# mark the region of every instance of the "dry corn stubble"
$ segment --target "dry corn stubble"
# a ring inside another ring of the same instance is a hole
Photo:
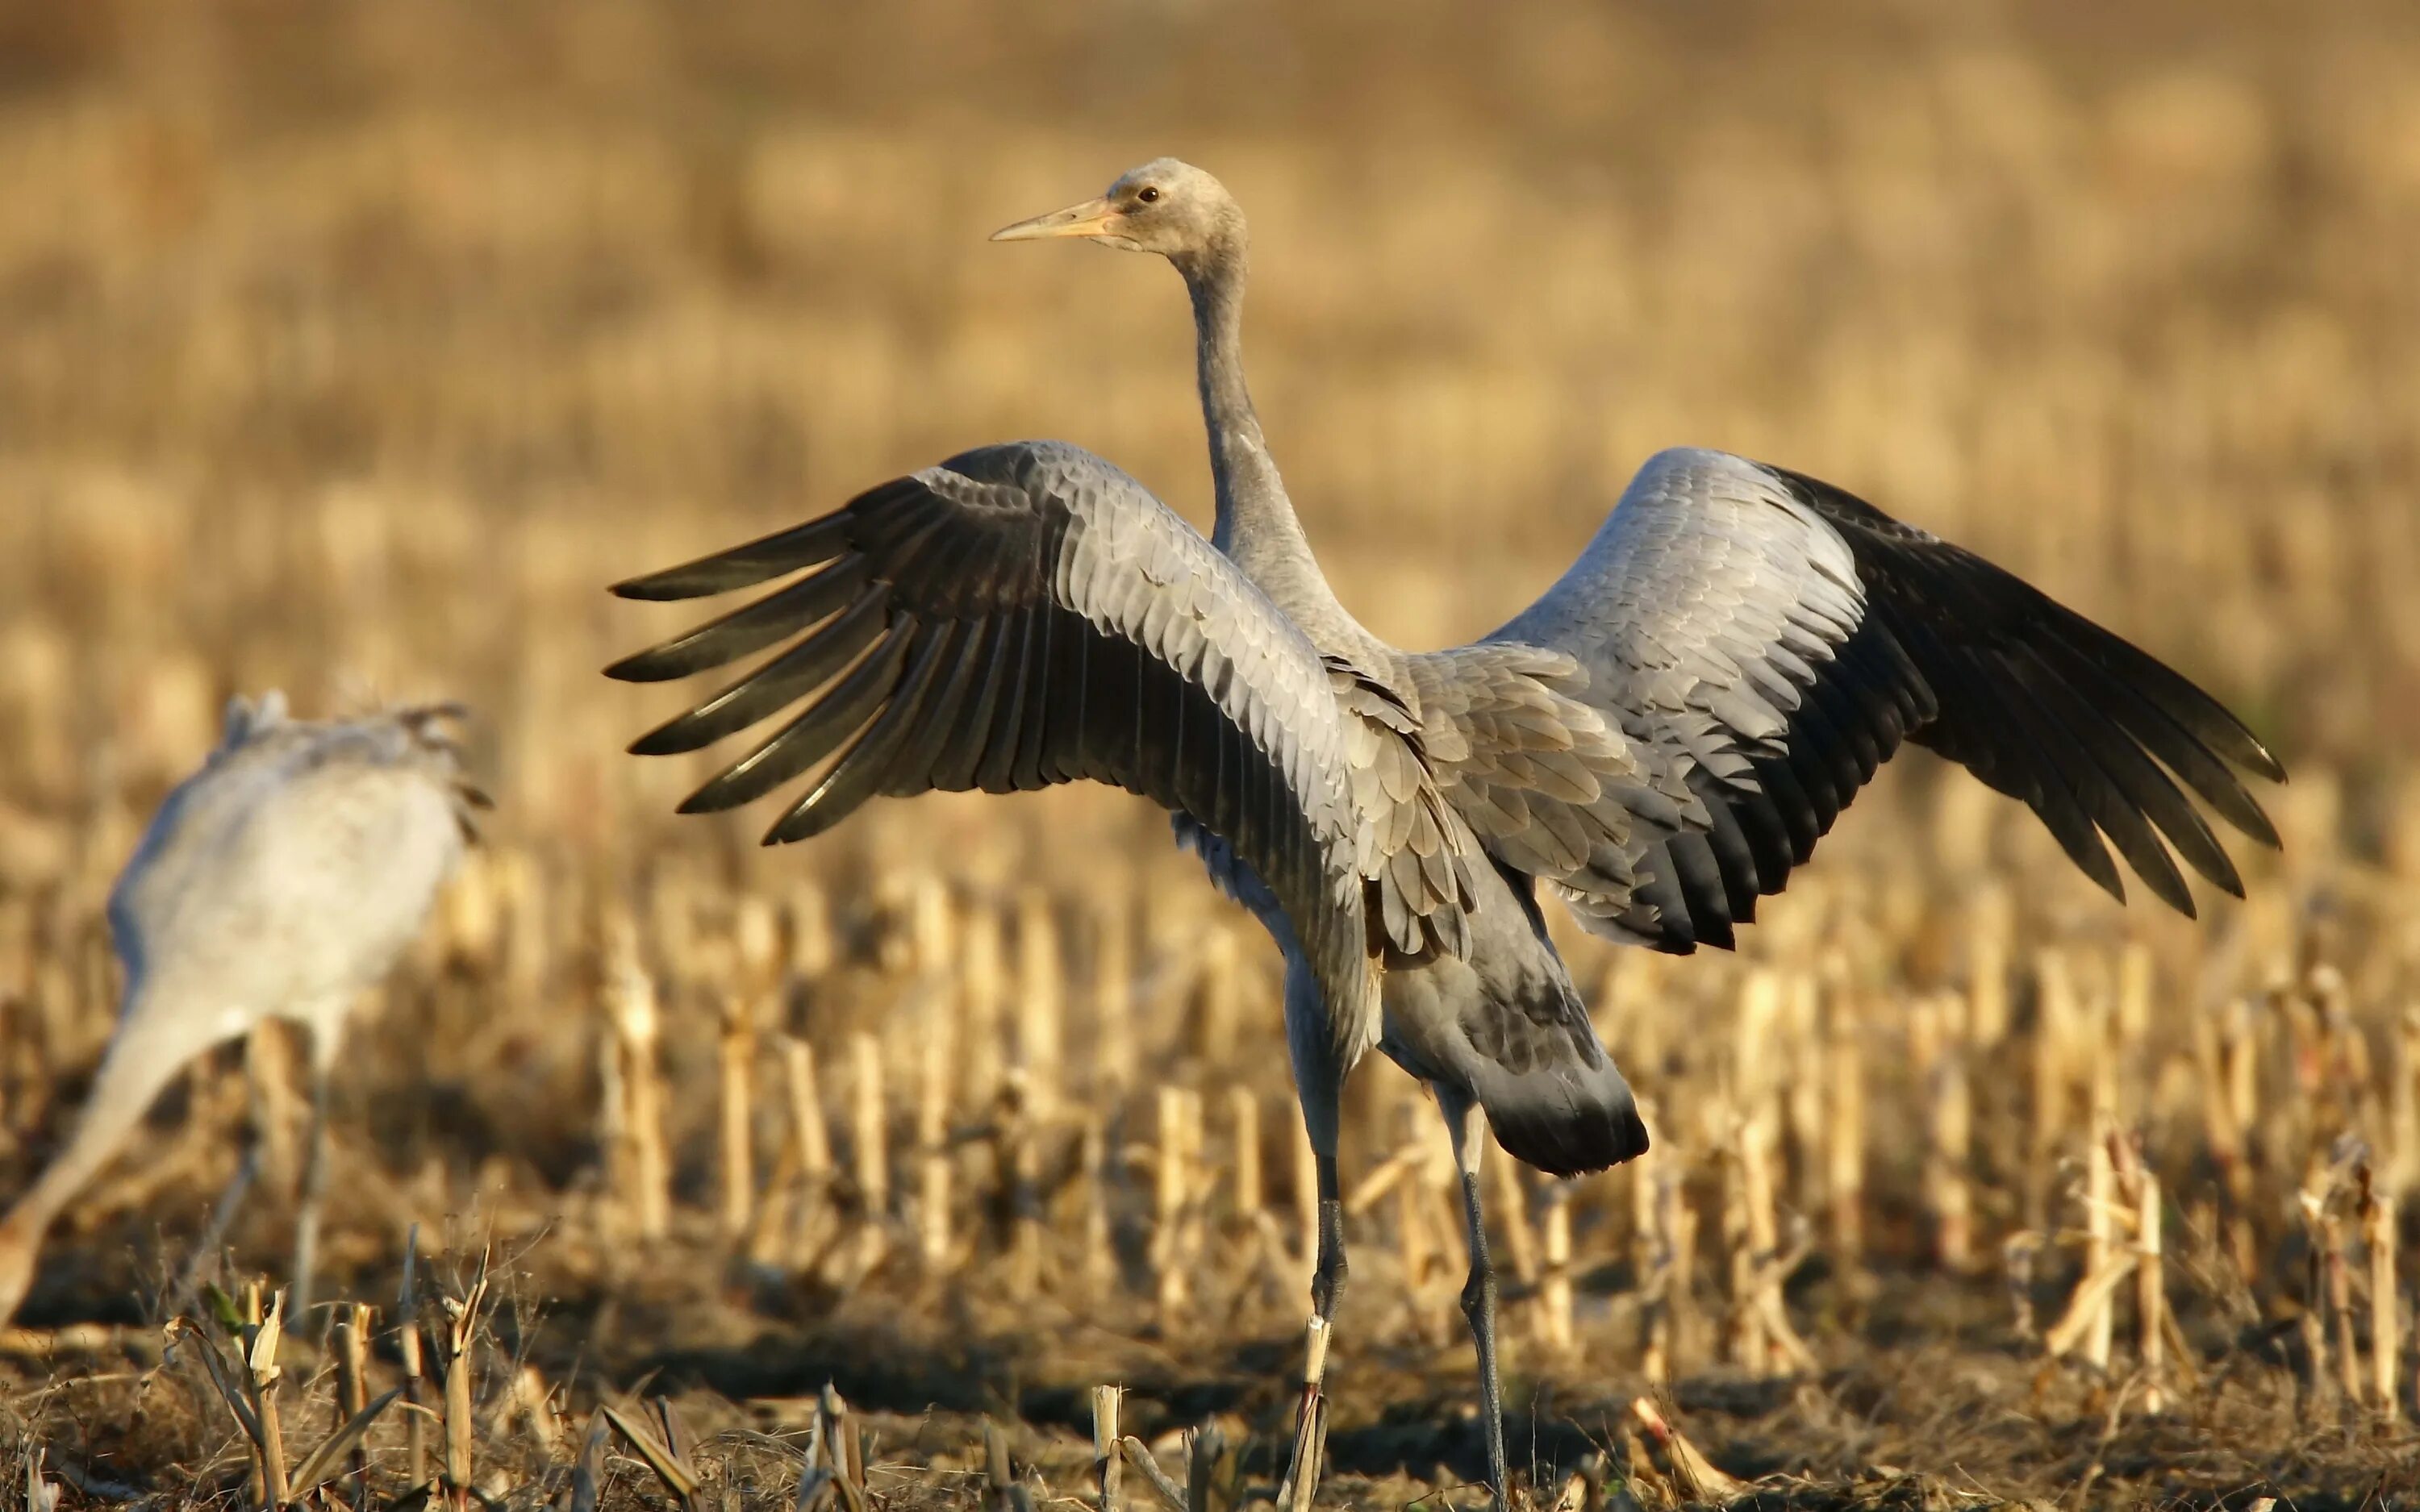
[[[2062,1468],[2178,1464],[2154,1412],[2206,1425],[2232,1458],[2173,1473],[2246,1485],[2289,1462],[2332,1495],[2409,1441],[2411,1267],[2420,1175],[2420,633],[2409,247],[2420,190],[2409,22],[2390,7],[2281,30],[2248,7],[2195,8],[2206,53],[2102,28],[2080,4],[2029,10],[2024,28],[1886,37],[1805,8],[1714,37],[1678,23],[1567,5],[1404,31],[1381,57],[1351,27],[1227,7],[1234,47],[1151,47],[1149,69],[1097,21],[758,30],[738,14],[532,7],[512,23],[426,12],[258,28],[133,12],[12,21],[8,53],[43,83],[0,115],[0,148],[23,167],[0,210],[0,1116],[12,1176],[70,1117],[111,1016],[106,887],[165,785],[207,747],[225,693],[277,683],[331,704],[347,683],[460,692],[485,712],[502,802],[491,848],[349,1051],[329,1251],[355,1295],[391,1296],[397,1234],[488,1214],[560,1302],[527,1348],[581,1409],[693,1346],[731,1393],[765,1387],[721,1341],[763,1331],[801,1354],[889,1306],[906,1314],[889,1350],[839,1349],[886,1405],[920,1407],[951,1381],[939,1335],[968,1331],[1035,1351],[1016,1368],[1078,1391],[1104,1378],[1199,1384],[1249,1348],[1294,1344],[1315,1232],[1264,946],[1131,806],[1094,795],[946,799],[868,814],[857,834],[767,855],[669,809],[702,771],[618,755],[651,714],[592,672],[659,623],[600,610],[597,584],[790,518],[976,440],[1078,434],[1190,509],[1203,497],[1180,301],[1138,260],[1006,258],[975,243],[1162,144],[921,87],[933,77],[1096,99],[1105,76],[1175,100],[1253,214],[1263,255],[1250,321],[1272,439],[1346,600],[1407,644],[1466,636],[1543,585],[1593,527],[1618,480],[1655,444],[1710,439],[1838,477],[2172,656],[2289,745],[2282,868],[2252,859],[2246,905],[2204,897],[2205,928],[2117,913],[2009,805],[1897,763],[1744,939],[1747,961],[1616,956],[1563,933],[1658,1143],[1639,1166],[1542,1187],[1532,1211],[1491,1167],[1513,1365],[1556,1421],[1620,1420],[1636,1376],[1714,1464],[1889,1465],[2057,1495]],[[1446,1427],[1400,1452],[1351,1460],[1386,1404],[1461,1401],[1453,1222],[1401,1087],[1373,1065],[1348,1110],[1347,1189],[1381,1170],[1397,1182],[1360,1206],[1337,1354],[1338,1496],[1400,1504],[1431,1491]],[[136,1261],[192,1241],[188,1188],[216,1190],[241,1086],[206,1066],[111,1183],[55,1239],[11,1365],[35,1385],[136,1289]],[[381,1497],[431,1475],[450,1385],[433,1310],[324,1383],[275,1385],[288,1441],[410,1383],[362,1445]],[[209,1458],[101,1385],[23,1409],[53,1492],[108,1455],[160,1491]],[[1699,1405],[1726,1358],[1798,1386],[1797,1336],[1867,1421]],[[2326,1456],[2287,1456],[2299,1392],[2363,1405]],[[2035,1437],[1986,1444],[1911,1401],[2023,1412]],[[904,1435],[882,1495],[939,1499],[955,1486]],[[233,1232],[248,1262],[278,1254],[276,1170]],[[1292,1158],[1254,1169],[1244,1102],[1284,1108]],[[629,1460],[600,1456],[590,1494],[637,1496]],[[2034,1392],[2030,1316],[2064,1363]],[[1124,1431],[1158,1432],[1159,1397],[1138,1388]],[[752,1262],[744,1294],[701,1240]],[[837,1473],[832,1499],[867,1494],[865,1469]]]

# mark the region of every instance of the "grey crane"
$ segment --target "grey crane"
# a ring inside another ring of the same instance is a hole
[[[166,1083],[196,1056],[273,1016],[305,1026],[311,1039],[312,1122],[300,1206],[289,1316],[308,1307],[324,1171],[328,1084],[348,1011],[413,942],[488,799],[464,779],[443,721],[462,712],[454,705],[410,706],[355,719],[317,721],[289,718],[284,695],[271,690],[256,703],[231,700],[220,743],[200,769],[169,793],[113,888],[106,910],[124,979],[117,1022],[70,1140],[0,1222],[0,1320],[13,1314],[29,1288],[40,1242],[55,1218],[109,1160]]]
[[[677,679],[788,641],[747,674],[632,745],[641,755],[695,750],[801,703],[802,710],[682,804],[683,811],[727,809],[814,773],[766,842],[822,834],[869,797],[1102,779],[1160,802],[1217,883],[1258,917],[1283,953],[1288,1048],[1316,1165],[1321,1220],[1302,1402],[1283,1503],[1306,1507],[1318,1474],[1326,1343],[1345,1273],[1336,1160],[1342,1078],[1373,1043],[1435,1091],[1461,1165],[1471,1264],[1462,1300],[1477,1349],[1491,1496],[1507,1494],[1490,1271],[1478,1185],[1481,1119],[1510,1154],[1556,1176],[1603,1168],[1642,1153],[1649,1135],[1544,930],[1541,887],[1598,935],[1679,953],[1732,940],[1902,740],[1929,747],[2032,807],[2077,866],[2123,901],[2104,836],[2163,902],[2194,912],[2170,847],[2212,884],[2240,896],[2239,873],[2185,790],[2264,845],[2276,834],[2231,766],[2282,781],[2277,760],[2217,702],[2164,665],[1986,562],[1813,478],[1714,451],[1669,450],[1648,460],[1575,565],[1531,608],[1473,645],[1413,654],[1382,643],[1341,606],[1317,567],[1249,403],[1239,358],[1246,224],[1231,195],[1202,170],[1165,158],[1124,175],[1104,196],[1002,229],[994,239],[1077,237],[1168,257],[1191,295],[1217,500],[1209,542],[1109,462],[1062,442],[987,446],[873,488],[830,516],[615,588],[633,599],[689,599],[799,575],[757,601],[607,670],[627,681]]]

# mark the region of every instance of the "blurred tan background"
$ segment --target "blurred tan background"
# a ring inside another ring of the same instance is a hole
[[[2310,1426],[2285,1365],[2229,1352],[2247,1318],[2315,1318],[2300,1200],[2350,1201],[2337,1136],[2369,1140],[2384,1189],[2420,1198],[2420,8],[2406,0],[2009,3],[1053,4],[228,3],[0,3],[0,1158],[22,1172],[54,1148],[111,1021],[102,896],[159,795],[210,748],[225,697],[282,685],[307,715],[383,697],[469,700],[494,839],[356,1043],[340,1093],[330,1282],[389,1297],[405,1231],[514,1245],[561,1307],[542,1364],[641,1380],[671,1350],[734,1397],[892,1368],[861,1347],[748,1353],[774,1322],[822,1338],[858,1319],[937,1342],[891,1395],[990,1412],[956,1341],[988,1327],[997,1363],[1099,1322],[1058,1381],[1248,1378],[1281,1434],[1281,1372],[1182,1350],[1190,1277],[1230,1339],[1295,1339],[1303,1257],[1268,1223],[1297,1167],[1268,958],[1139,801],[1095,790],[880,805],[815,846],[758,853],[770,808],[710,822],[671,815],[706,762],[638,763],[620,748],[695,691],[609,685],[597,671],[692,614],[609,599],[603,585],[832,508],[858,489],[981,441],[1054,435],[1100,450],[1206,528],[1210,500],[1184,298],[1158,260],[983,238],[1171,152],[1220,175],[1252,217],[1249,368],[1275,450],[1339,592],[1380,633],[1418,646],[1484,633],[1559,575],[1648,454],[1671,443],[1725,447],[1823,476],[1993,557],[2203,681],[2284,754],[2286,860],[2247,857],[2251,903],[2206,903],[2210,928],[2103,903],[2022,813],[1916,755],[1894,764],[1731,961],[1571,952],[1610,1045],[1663,1114],[1651,1161],[1564,1190],[1491,1166],[1499,1221],[1569,1242],[1517,1317],[1535,1378],[1624,1393],[1651,1347],[1680,1379],[1715,1358],[1708,1301],[1761,1273],[1731,1192],[1754,1119],[1771,1119],[1785,1207],[1822,1217],[1817,1290],[1790,1298],[1826,1359],[1912,1375],[1813,1427],[1742,1428],[1828,1464],[1986,1465],[1928,1413],[1962,1392],[2061,1495],[2118,1410],[2043,1381],[1992,1267],[2063,1239],[2069,1179],[2123,1127],[2188,1210],[2187,1326],[2297,1463]],[[225,1057],[56,1241],[31,1317],[133,1317],[232,1167],[242,1109]],[[1427,1371],[1463,1410],[1449,1235],[1450,1162],[1357,1218],[1353,1339],[1422,1340],[1351,1408],[1373,1422]],[[1359,1079],[1347,1165],[1398,1174],[1436,1125],[1386,1069]],[[1042,1304],[987,1271],[1007,1212],[1050,1234]],[[1860,1281],[1866,1264],[1962,1275],[1961,1313]],[[1196,1187],[1171,1201],[1152,1172],[1191,1119]],[[137,1404],[126,1434],[164,1463],[189,1458]],[[240,1268],[278,1263],[275,1223],[237,1232]],[[758,1292],[721,1289],[716,1244],[760,1265]],[[1922,1343],[1976,1339],[1954,1389]],[[1036,1208],[1032,1149],[1064,1179]]]
[[[673,620],[605,598],[604,582],[828,507],[869,483],[985,440],[1059,435],[1117,458],[1205,527],[1208,500],[1183,298],[1164,265],[1088,249],[985,246],[992,226],[1090,193],[1133,162],[1172,151],[1222,175],[1253,217],[1250,369],[1280,459],[1342,594],[1381,633],[1420,645],[1484,632],[1559,572],[1645,455],[1668,443],[1719,445],[1816,472],[1990,554],[2211,683],[2304,770],[2341,767],[2357,841],[2381,844],[2376,777],[2420,744],[2420,15],[2402,6],[2125,6],[1537,5],[1508,20],[1484,8],[1188,4],[685,7],[611,3],[9,7],[0,34],[0,799],[33,823],[74,810],[100,759],[150,787],[197,757],[225,694],[282,683],[308,711],[368,693],[463,695],[485,712],[505,827],[564,836],[659,812],[695,770],[645,771],[615,752],[669,704],[593,674]],[[1123,798],[1015,804],[1120,815]]]

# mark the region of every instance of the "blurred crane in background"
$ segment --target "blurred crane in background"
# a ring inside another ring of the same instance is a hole
[[[1257,915],[1283,951],[1289,1047],[1318,1173],[1320,1237],[1302,1409],[1282,1507],[1307,1508],[1319,1473],[1326,1339],[1345,1273],[1335,1147],[1343,1077],[1373,1043],[1435,1091],[1461,1165],[1471,1271],[1462,1298],[1478,1350],[1490,1489],[1500,1509],[1507,1493],[1490,1268],[1481,1206],[1479,1114],[1509,1153],[1558,1176],[1602,1168],[1643,1152],[1649,1135],[1545,932],[1539,884],[1599,935],[1676,952],[1728,946],[1903,739],[1931,748],[2033,809],[2078,867],[2123,901],[2103,835],[2163,902],[2194,912],[2171,847],[2213,885],[2241,895],[2237,870],[2178,780],[2242,832],[2273,846],[2276,833],[2229,765],[2282,781],[2277,760],[2220,705],[2176,672],[1989,563],[1812,478],[1714,451],[1668,450],[1648,461],[1580,559],[1539,602],[1479,643],[1429,654],[1397,651],[1360,626],[1328,590],[1285,493],[1247,393],[1239,357],[1246,225],[1232,197],[1202,170],[1164,158],[1122,177],[1104,196],[1003,229],[999,240],[1076,236],[1169,257],[1191,293],[1218,518],[1207,542],[1130,477],[1091,453],[1052,441],[986,447],[874,488],[826,517],[616,588],[640,599],[702,597],[817,568],[750,606],[608,670],[624,680],[675,679],[801,637],[721,692],[633,744],[641,755],[696,750],[805,700],[806,709],[684,803],[684,812],[730,808],[821,767],[768,842],[819,835],[871,796],[1107,780],[1161,802],[1219,886]]]
[[[113,1155],[167,1082],[197,1056],[272,1017],[302,1025],[311,1037],[311,1128],[299,1207],[289,1317],[308,1308],[326,1159],[326,1114],[330,1077],[347,1014],[415,939],[488,799],[465,780],[444,721],[463,714],[455,704],[402,708],[357,719],[317,721],[289,718],[283,695],[272,690],[257,702],[230,702],[221,741],[201,769],[170,793],[112,890],[107,914],[125,980],[117,1023],[70,1139],[0,1223],[0,1320],[12,1316],[30,1288],[40,1242],[57,1216]]]

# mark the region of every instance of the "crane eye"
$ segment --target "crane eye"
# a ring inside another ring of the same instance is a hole
[[[1146,186],[1138,191],[1137,197],[1141,203],[1148,204],[1155,203],[1160,198],[1160,192],[1156,187]]]

